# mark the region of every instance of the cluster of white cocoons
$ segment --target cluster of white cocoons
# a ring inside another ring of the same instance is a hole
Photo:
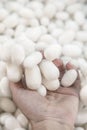
[[[60,81],[60,73],[59,68],[52,61],[61,57],[65,66],[69,62],[70,62],[79,68],[79,74],[81,78],[81,82],[80,101],[79,111],[76,122],[75,126],[75,130],[87,130],[87,1],[85,0],[17,0],[13,1],[9,0],[1,0],[0,3],[0,130],[31,130],[31,126],[30,123],[23,113],[17,107],[12,98],[11,91],[9,85],[9,81],[16,83],[25,77],[25,82],[28,90],[36,91],[42,96],[46,96],[48,91],[56,91],[61,85],[64,87],[71,87],[75,82],[77,78],[78,74],[75,69],[67,70]]]

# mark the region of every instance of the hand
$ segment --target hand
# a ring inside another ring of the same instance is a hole
[[[76,116],[78,111],[79,99],[79,95],[78,95],[80,88],[80,80],[79,75],[77,79],[75,82],[71,87],[67,88],[62,87],[62,86],[57,90],[53,92],[48,91],[47,94],[47,96],[45,97],[40,96],[36,91],[32,91],[32,90],[25,89],[25,84],[24,86],[21,80],[19,83],[10,83],[10,87],[12,92],[13,99],[16,104],[20,109],[26,116],[30,121],[31,121],[32,125],[37,124],[39,122],[46,120],[52,120],[66,124],[70,126],[71,127],[73,127],[75,122]],[[66,69],[68,70],[71,69],[76,69],[73,65],[69,63],[64,67],[64,66],[61,60],[53,60],[54,64],[60,69],[60,81]]]

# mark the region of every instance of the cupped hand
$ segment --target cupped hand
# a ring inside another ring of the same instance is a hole
[[[30,90],[26,89],[25,84],[24,86],[21,80],[19,83],[10,83],[10,87],[12,92],[13,99],[16,104],[20,109],[26,116],[31,122],[33,124],[35,124],[42,121],[47,120],[54,120],[58,122],[59,122],[72,126],[74,125],[76,117],[78,111],[79,99],[80,81],[79,74],[78,77],[74,84],[70,87],[68,88],[64,88],[62,85],[58,90],[51,92],[52,91],[48,91],[46,96],[45,97],[41,96],[35,91]],[[76,69],[73,65],[69,63],[65,66],[63,64],[61,60],[57,59],[53,61],[56,66],[60,69],[60,81],[66,69],[67,70],[72,69]]]

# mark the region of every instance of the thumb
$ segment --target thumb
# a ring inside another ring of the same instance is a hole
[[[20,81],[17,83],[10,82],[10,87],[12,95],[12,97],[15,103],[18,104],[19,104],[19,103],[22,99],[23,101],[24,95],[26,95],[25,91],[26,91],[23,87],[22,81]]]

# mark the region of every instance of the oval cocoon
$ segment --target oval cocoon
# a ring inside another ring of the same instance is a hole
[[[40,64],[40,68],[43,75],[47,80],[53,80],[58,78],[60,73],[59,74],[59,69],[50,61],[46,60],[42,60],[42,62]]]
[[[20,45],[14,44],[11,49],[11,59],[12,63],[18,65],[22,64],[23,61],[25,57],[25,53],[23,47]]]
[[[25,75],[27,87],[31,89],[35,90],[40,87],[41,83],[41,75],[40,70],[38,66],[36,66],[32,69],[25,69]]]
[[[82,52],[81,48],[78,46],[74,44],[70,45],[72,44],[66,44],[68,45],[64,45],[63,48],[63,55],[73,57],[71,58],[76,58],[80,56]]]
[[[19,66],[17,66],[12,64],[8,64],[7,67],[7,76],[10,81],[16,82],[20,81],[20,80],[22,76],[22,68]]]
[[[19,114],[17,117],[17,119],[19,123],[21,126],[22,127],[26,128],[28,124],[28,120],[23,114]]]
[[[60,83],[58,79],[54,80],[49,80],[51,81],[44,79],[43,78],[43,83],[48,90],[53,91],[57,90],[60,86]]]
[[[44,55],[47,60],[51,60],[51,61],[55,59],[60,57],[62,50],[61,46],[57,44],[58,45],[53,44],[55,45],[51,45],[45,49],[44,54]]]
[[[5,122],[5,127],[9,130],[13,130],[17,128],[21,128],[20,124],[19,123],[15,117],[11,116],[12,117],[8,117]]]
[[[87,86],[85,86],[81,89],[80,93],[80,97],[82,102],[86,105],[87,105]]]
[[[78,75],[76,71],[77,70],[72,69],[70,70],[69,70],[66,72],[65,73],[62,78],[61,82],[61,86],[62,84],[64,87],[68,87],[72,85],[76,80]]]
[[[13,100],[12,102],[9,98],[1,98],[0,101],[0,107],[3,111],[7,112],[12,113],[16,111],[16,107],[14,103],[13,104]]]
[[[6,97],[11,97],[11,93],[9,85],[9,81],[7,77],[6,77],[2,78],[2,79],[0,83],[0,91],[2,98],[3,96]]]
[[[42,96],[46,96],[47,92],[46,88],[44,87],[46,86],[41,85],[37,90],[38,93]]]
[[[31,68],[32,68],[41,62],[42,58],[42,54],[39,52],[37,51],[33,53],[26,58],[25,57],[24,63],[24,67]]]

